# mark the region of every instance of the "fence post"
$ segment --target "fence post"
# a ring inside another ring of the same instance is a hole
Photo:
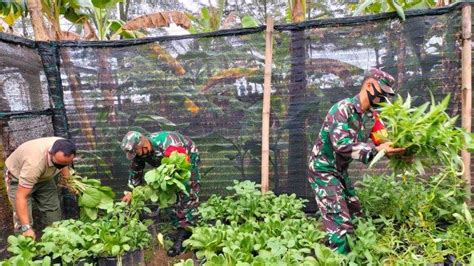
[[[65,108],[63,92],[60,71],[60,62],[57,42],[37,42],[37,49],[42,61],[48,84],[48,92],[50,100],[51,109],[53,110],[52,120],[54,135],[65,138],[70,138],[68,127],[68,121]]]
[[[262,149],[261,172],[261,191],[266,193],[269,189],[269,158],[270,154],[269,149],[269,142],[270,120],[271,79],[272,67],[273,23],[273,19],[270,17],[268,17],[266,23],[266,33],[265,38],[266,42],[265,55],[264,80],[263,102],[262,115]]]
[[[467,132],[471,133],[472,109],[472,71],[471,73],[472,65],[471,28],[471,5],[468,3],[462,7],[462,42],[463,45],[462,50],[462,126]],[[466,150],[462,150],[462,158],[464,166],[464,171],[463,176],[466,183],[467,203],[470,204],[471,200],[471,158],[470,153]]]

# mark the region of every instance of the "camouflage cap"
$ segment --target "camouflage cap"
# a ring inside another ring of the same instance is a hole
[[[126,152],[127,157],[130,161],[131,160],[136,156],[136,149],[141,147],[144,143],[143,139],[144,135],[139,132],[135,131],[129,131],[124,137],[121,144],[121,149]]]
[[[382,92],[386,94],[391,96],[395,95],[395,93],[392,88],[395,82],[395,79],[389,74],[381,70],[376,68],[373,68],[369,70],[365,76],[365,79],[369,78],[373,78],[377,80],[382,90]]]

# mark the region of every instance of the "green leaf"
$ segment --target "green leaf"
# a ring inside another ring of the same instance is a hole
[[[150,193],[150,200],[153,202],[157,202],[158,200],[158,195],[156,193],[152,193],[151,195]]]
[[[82,194],[79,198],[79,204],[80,206],[84,206],[89,208],[93,208],[98,206],[100,202],[100,194],[102,193],[96,193],[92,190],[88,191],[90,192],[86,192]]]
[[[120,29],[121,31],[122,25],[123,27],[124,22],[120,20],[108,20],[109,25],[108,26],[110,30],[111,28],[112,33],[117,33]]]
[[[114,6],[118,3],[122,1],[123,0],[91,0],[92,3],[94,7],[102,9],[105,9],[110,8]]]
[[[246,15],[241,19],[241,23],[243,28],[256,27],[258,26],[258,23],[252,16]]]
[[[470,212],[470,209],[464,201],[463,205],[463,209],[466,220],[469,224],[473,222],[472,216]]]
[[[201,9],[201,16],[204,20],[208,20],[210,19],[210,15],[209,15],[210,13],[208,8],[204,7],[202,8]]]
[[[103,199],[97,207],[100,209],[105,210],[112,210],[114,206],[113,200],[104,198]]]
[[[90,208],[86,207],[84,208],[83,209],[83,210],[87,216],[88,217],[92,220],[96,220],[97,218],[97,209],[93,208]]]
[[[75,24],[81,24],[85,22],[89,18],[87,14],[81,13],[81,10],[79,9],[75,9],[71,7],[72,8],[67,8],[64,12],[64,18],[65,18],[69,21]]]
[[[384,148],[383,150],[379,151],[376,155],[372,160],[370,164],[369,163],[369,168],[372,168],[373,164],[374,165],[385,156],[386,152]]]
[[[47,266],[52,265],[52,262],[50,257],[48,256],[44,257],[43,258],[41,264],[43,266]]]
[[[362,14],[368,6],[369,6],[376,2],[376,0],[365,0],[363,3],[358,6],[354,13],[354,16],[358,16]]]
[[[120,246],[118,245],[113,245],[111,249],[111,254],[109,255],[115,256],[119,255],[120,251]]]
[[[397,13],[400,18],[404,21],[405,21],[405,14],[403,9],[402,6],[400,6],[396,0],[389,0],[389,4]]]

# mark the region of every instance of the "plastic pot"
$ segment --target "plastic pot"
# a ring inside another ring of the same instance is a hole
[[[111,266],[122,265],[126,266],[131,265],[144,265],[144,254],[143,250],[134,250],[136,251],[132,251],[124,253],[120,258],[120,256],[116,257],[98,257],[98,265],[101,266]]]

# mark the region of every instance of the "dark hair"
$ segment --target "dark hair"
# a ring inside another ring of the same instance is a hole
[[[70,140],[66,139],[60,139],[55,141],[50,151],[53,155],[60,151],[62,151],[63,152],[65,156],[76,155],[76,147],[74,143]]]

